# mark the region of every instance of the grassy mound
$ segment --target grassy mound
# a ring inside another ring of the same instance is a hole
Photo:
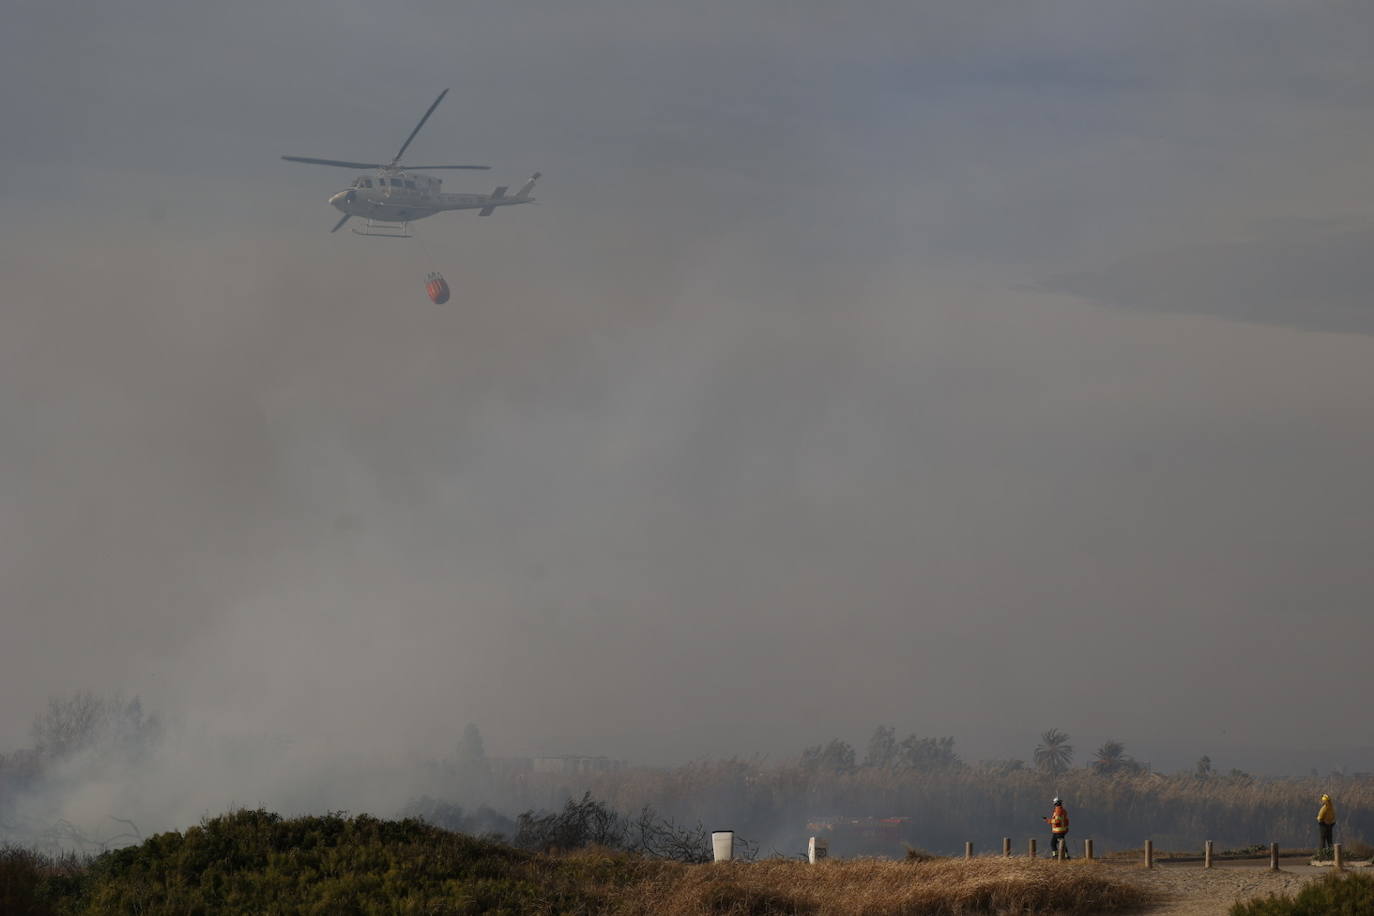
[[[138,845],[102,854],[74,870],[57,870],[55,862],[15,850],[5,863],[14,866],[0,875],[0,895],[5,913],[61,914],[114,913],[518,913],[591,911],[605,908],[601,889],[633,878],[632,862],[591,867],[523,852],[498,843],[447,831],[416,820],[385,821],[364,815],[352,818],[336,815],[285,820],[270,812],[245,810],[209,820],[185,831],[159,834]]]
[[[910,914],[995,913],[1106,913],[1140,905],[1144,892],[1108,877],[1098,864],[996,859],[927,861],[837,860],[813,866],[792,859],[693,866],[601,850],[584,850],[562,856],[531,853],[413,821],[334,815],[286,820],[265,811],[240,811],[84,861],[50,859],[22,850],[0,851],[0,913],[51,916],[123,912],[151,914],[270,913],[390,913],[462,914],[593,913],[666,916],[707,913],[752,916],[816,913]]]
[[[1374,913],[1374,877],[1364,874],[1337,875],[1332,873],[1320,881],[1307,885],[1295,896],[1272,896],[1235,904],[1230,911],[1231,916],[1336,916]]]

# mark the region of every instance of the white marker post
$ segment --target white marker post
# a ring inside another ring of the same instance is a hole
[[[723,830],[719,831],[713,831],[712,836],[713,857],[715,862],[731,861],[733,857],[733,846],[734,832],[730,830]]]

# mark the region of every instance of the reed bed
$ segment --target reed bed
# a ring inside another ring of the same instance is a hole
[[[1320,794],[1328,791],[1338,800],[1340,839],[1347,844],[1374,841],[1374,778],[1363,776],[1301,779],[1259,779],[1243,776],[1140,775],[1107,777],[1081,768],[1053,777],[1028,770],[1002,773],[969,766],[934,773],[860,768],[845,773],[807,772],[796,766],[737,759],[700,762],[669,769],[636,768],[579,780],[553,776],[522,780],[507,803],[513,809],[555,807],[586,790],[620,811],[636,811],[646,804],[681,822],[730,827],[763,845],[763,850],[795,855],[804,849],[807,821],[818,816],[886,817],[907,816],[915,819],[905,842],[945,853],[956,853],[971,839],[981,851],[1000,847],[1001,836],[1012,836],[1021,850],[1026,836],[1041,836],[1049,799],[1060,794],[1069,803],[1073,838],[1095,837],[1099,852],[1134,847],[1152,837],[1158,849],[1200,849],[1204,840],[1215,840],[1218,851],[1277,841],[1286,847],[1310,846],[1316,841],[1315,816]],[[850,855],[860,850],[835,849],[837,855]],[[887,854],[901,855],[900,846]]]

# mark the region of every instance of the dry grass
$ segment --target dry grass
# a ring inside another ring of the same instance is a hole
[[[867,916],[897,916],[901,914],[962,914],[1043,913],[1088,914],[1118,912],[1139,907],[1150,901],[1148,892],[1109,876],[1101,865],[1092,863],[1060,863],[988,858],[909,863],[875,859],[837,860],[815,865],[789,860],[689,866],[661,862],[638,873],[636,880],[605,891],[609,912],[622,915],[691,916],[698,914],[734,914],[741,916],[781,916],[785,914],[863,914]]]

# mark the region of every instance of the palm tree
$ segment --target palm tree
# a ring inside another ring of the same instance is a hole
[[[1069,769],[1073,754],[1073,748],[1068,742],[1071,736],[1061,731],[1053,728],[1041,734],[1041,744],[1035,748],[1033,759],[1037,767],[1043,771],[1052,775],[1058,775]]]
[[[1095,772],[1101,775],[1111,775],[1121,770],[1126,761],[1123,744],[1115,740],[1108,740],[1096,751],[1096,759],[1092,765]]]

